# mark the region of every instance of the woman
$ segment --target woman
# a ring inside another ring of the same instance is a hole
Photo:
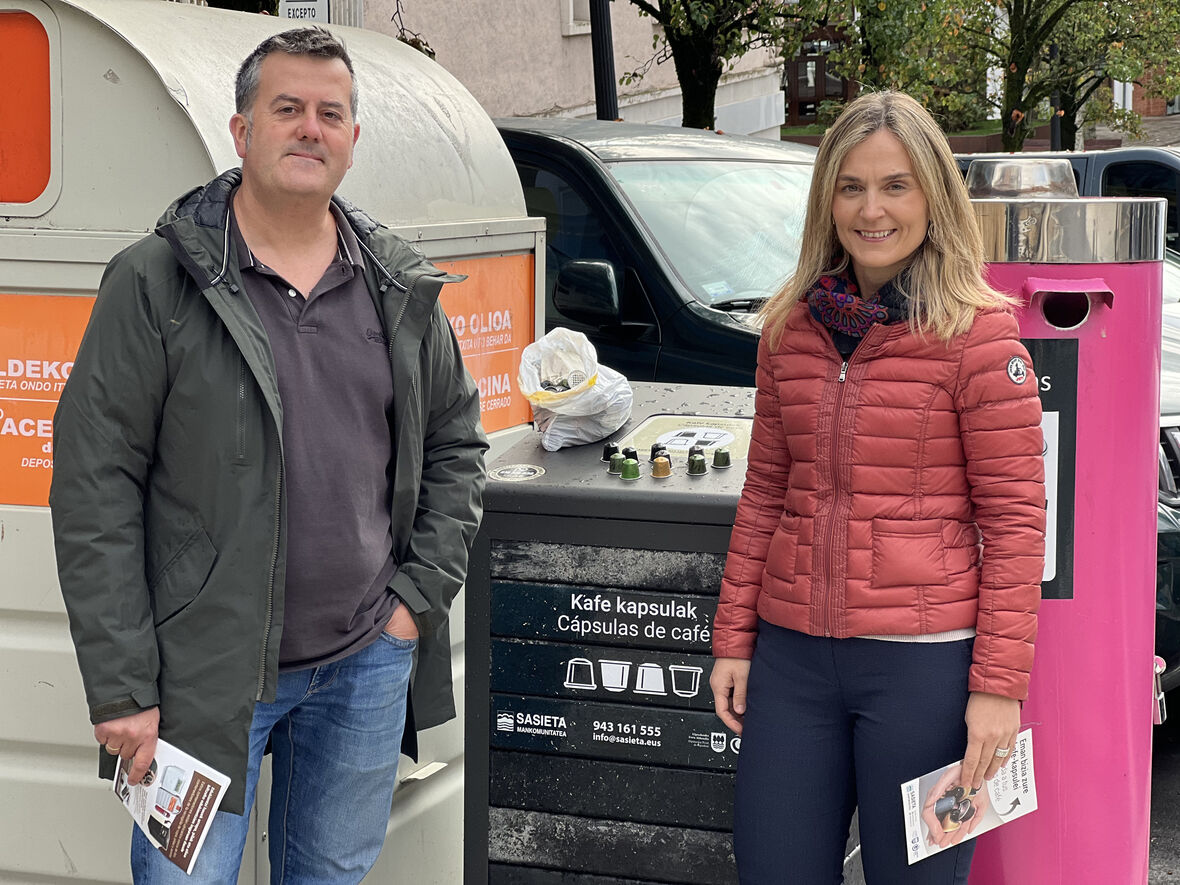
[[[1004,763],[1020,727],[1020,704],[1027,692],[1043,567],[1045,506],[1039,402],[1034,377],[1007,297],[992,290],[982,279],[982,247],[959,171],[942,132],[916,101],[900,93],[880,92],[855,99],[826,134],[817,156],[798,268],[781,293],[768,304],[758,360],[756,408],[746,484],[739,504],[714,627],[712,686],[717,713],[742,739],[735,804],[735,848],[742,883],[839,883],[851,816],[856,807],[867,883],[966,883],[973,845],[968,826],[940,840],[948,849],[907,868],[900,784],[959,759],[965,789],[982,786]]]

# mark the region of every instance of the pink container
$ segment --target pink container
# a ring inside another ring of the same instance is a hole
[[[1021,298],[1020,328],[1031,353],[1044,407],[1050,526],[1036,658],[1022,723],[1032,726],[1039,810],[980,837],[970,881],[974,885],[1029,885],[1035,883],[1142,885],[1148,877],[1151,752],[1153,713],[1153,642],[1164,201],[1054,199],[1042,200],[977,200],[974,205],[990,252],[989,277],[992,284]]]

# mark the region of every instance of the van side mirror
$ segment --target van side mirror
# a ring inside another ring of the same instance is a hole
[[[575,259],[567,262],[561,267],[555,285],[553,303],[556,310],[566,317],[588,325],[601,326],[616,325],[620,323],[621,317],[618,282],[614,265],[604,260]]]

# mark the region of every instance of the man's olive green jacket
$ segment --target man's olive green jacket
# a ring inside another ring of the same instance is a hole
[[[105,272],[92,316],[56,414],[51,505],[60,580],[93,723],[160,706],[160,736],[233,778],[222,809],[243,813],[248,734],[255,702],[274,700],[283,616],[285,565],[283,414],[268,337],[243,288],[227,229],[230,192],[241,180],[235,169],[178,199],[161,218],[154,233],[115,256]],[[417,731],[453,718],[448,610],[465,577],[469,551],[481,514],[486,440],[479,424],[479,398],[437,297],[444,283],[462,280],[434,268],[419,252],[348,204],[338,200],[366,253],[365,278],[384,325],[394,381],[392,500],[393,555],[398,568],[389,586],[412,611],[421,634],[403,750],[414,756]]]

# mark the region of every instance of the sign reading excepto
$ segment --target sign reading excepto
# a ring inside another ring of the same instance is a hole
[[[52,418],[94,304],[93,297],[0,294],[0,504],[42,506],[47,504],[53,463]]]
[[[469,279],[463,283],[444,287],[440,301],[454,329],[466,365],[476,381],[481,399],[481,418],[484,429],[490,432],[520,425],[531,421],[531,409],[515,383],[523,349],[534,339],[534,257],[530,254],[519,254],[437,263],[437,267],[451,272],[468,274]]]
[[[325,23],[330,22],[329,13],[329,0],[280,0],[278,13],[281,18],[293,19],[311,22]]]

